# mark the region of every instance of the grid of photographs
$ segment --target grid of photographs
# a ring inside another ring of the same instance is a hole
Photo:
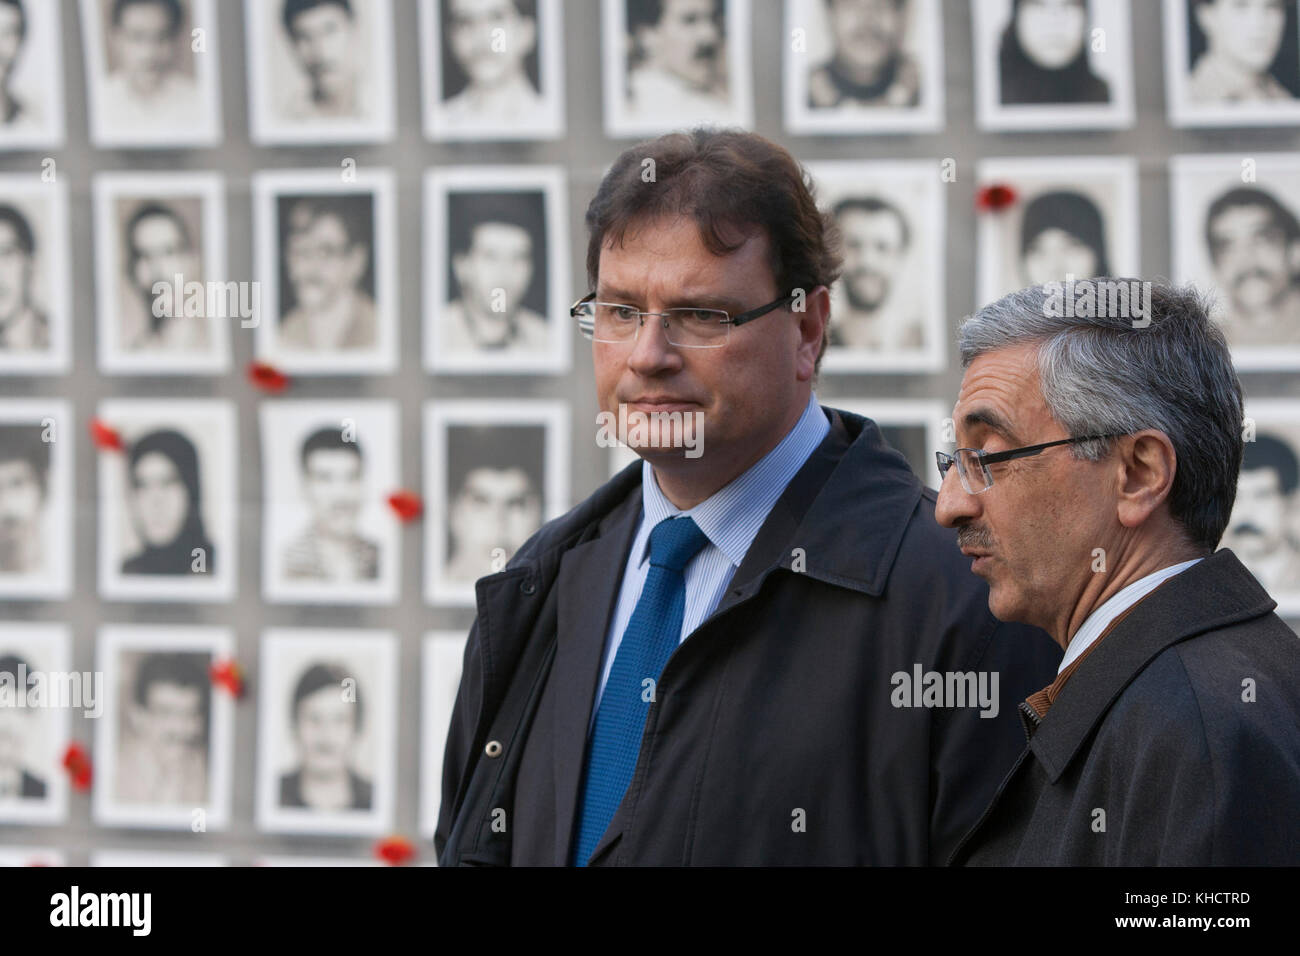
[[[751,128],[791,148],[841,235],[845,269],[833,287],[830,337],[817,388],[821,403],[868,416],[926,484],[937,483],[934,450],[951,450],[950,407],[960,375],[952,334],[961,315],[1022,286],[1097,275],[1167,275],[1209,290],[1248,391],[1247,451],[1226,538],[1295,624],[1300,617],[1300,126],[1300,0],[190,0],[0,0],[0,682],[25,702],[52,700],[47,675],[65,674],[64,705],[0,706],[0,866],[376,865],[370,841],[405,829],[427,863],[442,798],[442,753],[482,579],[503,571],[530,536],[639,458],[627,446],[600,447],[585,349],[568,309],[586,290],[583,212],[611,159],[637,140],[706,123]],[[94,756],[89,793],[77,792],[70,743]],[[235,660],[249,684],[241,702],[222,684]],[[254,388],[258,375],[289,377],[286,395]],[[999,187],[1007,200],[983,209],[977,197]]]

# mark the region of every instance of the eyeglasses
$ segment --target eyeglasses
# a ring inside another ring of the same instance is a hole
[[[735,315],[719,309],[683,307],[673,308],[660,312],[645,312],[628,305],[594,300],[595,293],[589,293],[573,305],[570,310],[585,338],[596,342],[619,343],[635,340],[645,316],[661,317],[669,344],[685,348],[721,348],[727,344],[731,328],[768,314],[793,300],[793,293],[781,297],[761,307]]]
[[[1050,447],[1120,437],[1123,433],[1076,437],[1043,443],[995,453],[987,453],[981,449],[965,448],[955,449],[952,456],[942,452],[935,452],[942,483],[952,465],[956,464],[962,485],[968,494],[980,494],[993,485],[993,477],[988,469],[989,465],[1010,460],[1035,456]]]

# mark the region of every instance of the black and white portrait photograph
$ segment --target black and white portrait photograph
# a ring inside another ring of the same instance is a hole
[[[980,188],[993,184],[1010,186],[1016,199],[1008,208],[978,212],[977,232],[978,266],[978,305],[986,304],[1017,288],[1098,276],[1139,276],[1137,165],[1131,157],[1116,157],[995,159],[979,162],[977,176]]]
[[[431,631],[424,635],[422,644],[421,673],[420,802],[419,827],[422,837],[433,838],[440,807],[444,749],[460,680],[466,635],[459,631]]]
[[[819,206],[832,214],[840,233],[843,262],[842,276],[832,288],[829,342],[823,362],[825,371],[936,371],[944,368],[946,319],[944,287],[933,277],[944,274],[945,188],[938,173],[938,162],[824,162],[807,164],[816,182]]]
[[[189,147],[217,145],[222,138],[219,61],[215,0],[80,0],[91,141],[99,147]]]
[[[256,262],[263,310],[256,332],[257,357],[291,374],[353,374],[391,372],[397,367],[398,302],[395,193],[391,170],[326,170],[265,171],[254,174]]]
[[[434,141],[552,139],[562,136],[565,124],[562,31],[562,0],[420,0],[420,32],[425,136]]]
[[[115,399],[100,402],[97,417],[119,434],[124,449],[99,451],[99,583],[101,596],[111,600],[200,601],[230,601],[235,589],[237,485],[236,480],[236,425],[233,405],[221,399],[168,399],[164,401]]]
[[[257,825],[263,831],[368,835],[384,834],[391,828],[394,809],[397,702],[397,642],[392,632],[375,630],[283,628],[268,630],[262,634],[258,732]]]
[[[229,369],[231,330],[253,320],[241,313],[241,305],[251,305],[250,296],[227,295],[224,185],[218,173],[98,173],[94,180],[98,365],[104,372],[131,374],[216,374]]]
[[[0,374],[45,374],[65,371],[71,363],[68,192],[67,181],[43,182],[38,174],[0,173]]]
[[[922,483],[929,487],[936,487],[940,481],[935,458],[935,451],[951,452],[954,444],[951,438],[951,429],[944,429],[951,412],[942,402],[920,399],[883,399],[823,397],[822,404],[867,417],[877,424],[886,443],[903,454]]]
[[[397,519],[385,500],[400,485],[398,404],[387,400],[265,401],[259,409],[263,471],[263,594],[269,602],[359,604],[396,603],[400,580],[400,539]]]
[[[428,171],[425,182],[426,233],[424,362],[428,370],[455,373],[558,373],[570,368],[573,333],[568,317],[570,273],[566,191],[563,171],[554,167],[461,167]]]
[[[984,0],[972,6],[977,117],[981,129],[1001,130],[1127,128],[1134,124],[1133,62],[1130,31],[1132,11],[1129,0]]]
[[[68,673],[71,663],[71,637],[66,625],[30,622],[0,624],[0,822],[11,824],[58,824],[66,820],[68,807],[68,776],[60,761],[69,737],[72,711],[94,712],[94,700],[65,698],[54,689],[75,685],[50,679]]]
[[[1175,276],[1214,291],[1217,318],[1232,349],[1234,363],[1241,369],[1300,368],[1300,154],[1257,153],[1244,157],[1234,154],[1175,155],[1170,161],[1172,255]]]
[[[1300,476],[1300,401],[1279,399],[1248,400],[1245,407],[1246,422],[1243,458],[1231,517],[1220,546],[1232,549],[1279,605],[1277,613],[1282,616],[1300,616]]]
[[[605,126],[608,137],[639,137],[702,124],[753,127],[753,99],[750,54],[751,0],[602,0],[601,9]]]
[[[77,438],[71,405],[63,399],[0,399],[0,597],[24,600],[64,598],[71,592],[73,577],[74,446]]]
[[[250,131],[253,141],[262,145],[388,141],[395,132],[392,0],[245,0]]]
[[[503,570],[516,551],[544,522],[566,511],[569,491],[569,408],[566,403],[542,400],[452,400],[425,404],[424,435],[427,515],[425,521],[425,593],[428,603],[469,606],[475,603],[474,584],[478,578]]]
[[[62,35],[60,4],[36,0],[0,0],[0,151],[60,147],[65,138]]]
[[[1300,123],[1300,15],[1297,0],[1164,0],[1166,97],[1170,125],[1190,127],[1290,126]]]
[[[787,48],[784,53],[784,109],[786,130],[793,134],[834,134],[865,135],[939,130],[943,122],[943,42],[938,0],[785,0]]]
[[[234,654],[234,634],[226,628],[165,625],[104,626],[98,630],[96,667],[104,676],[105,707],[95,723],[96,772],[92,791],[95,821],[104,825],[180,829],[195,832],[224,829],[229,826],[234,700],[211,681],[211,667]]]

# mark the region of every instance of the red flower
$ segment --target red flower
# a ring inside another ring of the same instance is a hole
[[[411,860],[415,854],[414,848],[410,841],[398,835],[394,835],[378,841],[374,847],[374,855],[390,865],[401,865]]]
[[[977,193],[976,202],[977,208],[982,211],[999,212],[1015,204],[1018,199],[1018,195],[1014,188],[1002,183],[991,183],[980,188]]]
[[[263,362],[254,361],[249,364],[247,372],[249,381],[256,387],[271,393],[278,393],[284,391],[290,383],[289,377],[271,365]]]
[[[121,452],[124,448],[124,443],[119,433],[113,428],[98,418],[94,418],[90,421],[89,428],[92,441],[99,449]]]
[[[242,670],[234,659],[221,659],[214,662],[211,666],[209,672],[212,683],[225,689],[232,697],[237,698],[242,697],[244,690],[244,682]]]
[[[68,772],[75,789],[85,791],[90,788],[92,773],[90,757],[80,743],[74,742],[69,744],[65,750],[62,760],[62,765]]]
[[[423,503],[421,498],[412,492],[404,490],[399,490],[389,495],[387,501],[389,505],[403,522],[410,522],[416,520],[423,512]]]

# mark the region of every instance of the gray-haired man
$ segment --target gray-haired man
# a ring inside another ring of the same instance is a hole
[[[1120,314],[1095,318],[1062,317],[1042,287],[1015,292],[970,317],[959,330],[964,376],[953,419],[960,450],[939,458],[943,477],[935,518],[958,529],[958,544],[990,587],[989,605],[996,618],[1040,625],[1066,650],[1057,679],[1020,705],[1029,745],[978,824],[952,854],[954,863],[1043,865],[1298,864],[1300,856],[1300,641],[1272,611],[1276,604],[1230,550],[1214,551],[1229,520],[1242,456],[1242,394],[1223,337],[1192,290],[1155,286],[1142,322]]]

